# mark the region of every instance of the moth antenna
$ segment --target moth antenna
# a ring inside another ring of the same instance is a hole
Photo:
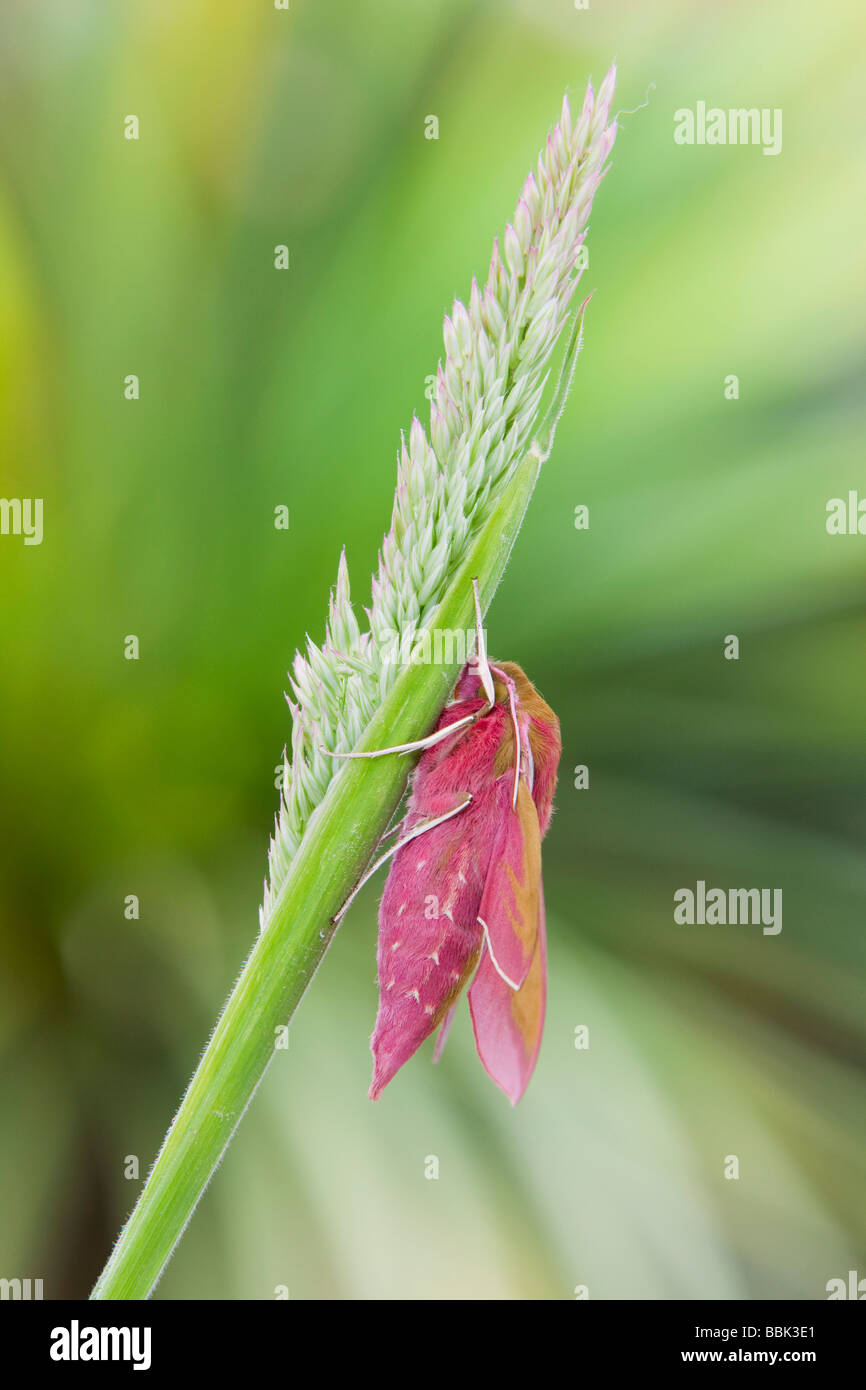
[[[527,767],[527,781],[530,792],[534,790],[535,774],[535,765],[532,750],[531,743],[528,738],[523,749],[525,762]]]
[[[477,578],[473,578],[472,582],[476,619],[476,662],[479,671],[479,675],[489,707],[492,708],[495,703],[495,692],[490,667],[488,662]]]
[[[515,688],[512,681],[509,685],[509,704],[515,740],[515,763],[514,784],[512,802],[512,809],[516,810],[518,796],[522,754],[522,744],[516,706]]]
[[[510,712],[514,734],[515,746],[515,765],[512,809],[516,810],[523,755],[523,747],[517,710],[515,682],[500,668],[495,666],[490,669],[505,685],[508,691]]]

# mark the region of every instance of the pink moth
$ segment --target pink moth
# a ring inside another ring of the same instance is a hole
[[[432,1032],[440,1027],[433,1060],[440,1056],[460,994],[466,986],[477,1051],[488,1074],[515,1105],[528,1084],[538,1056],[544,1019],[546,992],[546,947],[540,844],[549,824],[561,746],[558,719],[516,663],[487,663],[475,583],[478,626],[476,658],[465,665],[432,734],[415,743],[362,756],[421,751],[397,843],[361,880],[394,855],[379,911],[378,971],[380,1004],[371,1042],[375,1068],[369,1095],[374,1099]]]

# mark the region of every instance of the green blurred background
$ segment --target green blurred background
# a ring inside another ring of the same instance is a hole
[[[292,0],[288,14],[265,0],[163,0],[139,7],[80,0],[7,0],[0,23],[0,336],[3,495],[44,497],[44,544],[0,538],[3,868],[0,902],[0,1276],[44,1277],[46,1297],[85,1295],[142,1183],[124,1177],[125,1156],[138,1155],[142,1178],[255,933],[279,755],[289,730],[284,671],[307,630],[318,640],[342,544],[362,603],[390,511],[397,445],[440,355],[442,311],[481,273],[562,97],[619,60],[618,108],[647,107],[625,118],[593,216],[584,286],[595,289],[573,396],[487,627],[493,652],[522,662],[562,718],[565,745],[557,815],[545,846],[551,977],[547,1033],[534,1083],[515,1112],[482,1073],[463,1013],[438,1069],[421,1053],[375,1106],[366,1099],[375,1008],[376,885],[349,916],[157,1292],[164,1298],[301,1298],[570,1298],[584,1284],[592,1298],[824,1298],[827,1279],[866,1269],[864,1074],[866,538],[826,534],[826,500],[866,486],[864,463],[864,12],[857,0],[734,3],[538,0]],[[696,104],[783,108],[784,151],[676,146],[672,112]],[[672,893],[696,882],[784,889],[784,928],[675,926]],[[291,270],[274,271],[273,247],[290,246]],[[122,138],[125,115],[140,117],[139,142]],[[728,633],[740,636],[740,661],[722,659]],[[290,531],[273,529],[276,505],[291,507]],[[123,660],[123,638],[139,636],[140,661]],[[125,895],[140,896],[140,920],[124,919]],[[140,376],[140,400],[123,399],[127,374]],[[590,506],[590,530],[573,528],[578,503]],[[574,789],[575,765],[589,765],[590,789]],[[727,374],[740,376],[740,399],[724,399]],[[426,115],[439,116],[440,140],[424,139]],[[740,1180],[724,1179],[726,1155],[739,1156]]]

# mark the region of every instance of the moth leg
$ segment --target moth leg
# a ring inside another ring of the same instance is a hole
[[[374,862],[362,876],[338,912],[331,920],[332,925],[337,925],[360,890],[382,865],[401,848],[428,830],[452,818],[467,808],[473,799],[472,794],[467,793],[463,801],[449,811],[439,816],[420,822],[406,835],[392,846]]]
[[[399,833],[406,818],[407,810],[405,803],[401,801],[396,808],[390,826],[382,835],[376,846],[377,851],[394,835]]]
[[[333,758],[365,758],[370,759],[392,754],[401,754],[424,750],[437,744],[458,730],[477,720],[479,714],[470,714],[436,731],[423,739],[382,749],[363,752],[335,752],[322,747],[320,751]]]
[[[376,849],[380,848],[389,839],[395,834],[398,833],[404,816],[400,816],[396,823],[390,826],[383,834],[377,844]],[[399,805],[394,816],[398,816],[400,809]]]
[[[480,680],[485,693],[486,704],[478,711],[436,730],[424,738],[382,749],[360,752],[336,752],[320,746],[320,752],[333,758],[349,759],[358,758],[370,759],[393,754],[404,754],[423,750],[435,746],[456,731],[474,723],[493,708],[495,701],[495,692],[491,670],[487,656],[477,579],[472,579],[476,620],[476,651],[475,662],[478,668]],[[512,712],[515,719],[514,704],[512,698]]]

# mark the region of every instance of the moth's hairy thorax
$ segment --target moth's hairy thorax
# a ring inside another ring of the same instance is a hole
[[[557,717],[518,664],[513,662],[492,662],[496,703],[485,714],[486,699],[477,673],[471,665],[465,666],[457,680],[452,701],[443,710],[436,728],[442,729],[472,715],[479,716],[474,723],[422,754],[413,777],[413,797],[446,795],[454,791],[478,796],[515,766],[515,734],[506,684],[494,674],[498,670],[514,684],[518,724],[530,745],[531,763],[523,769],[537,809],[542,836],[549,824],[561,750],[560,728]]]
[[[421,756],[412,783],[416,792],[425,786],[439,790],[451,788],[472,792],[483,789],[495,774],[495,763],[499,748],[509,735],[510,721],[507,711],[499,704],[467,729],[456,733],[453,740],[449,739]],[[483,706],[483,700],[463,700],[447,706],[440,721],[440,727],[475,712]]]

